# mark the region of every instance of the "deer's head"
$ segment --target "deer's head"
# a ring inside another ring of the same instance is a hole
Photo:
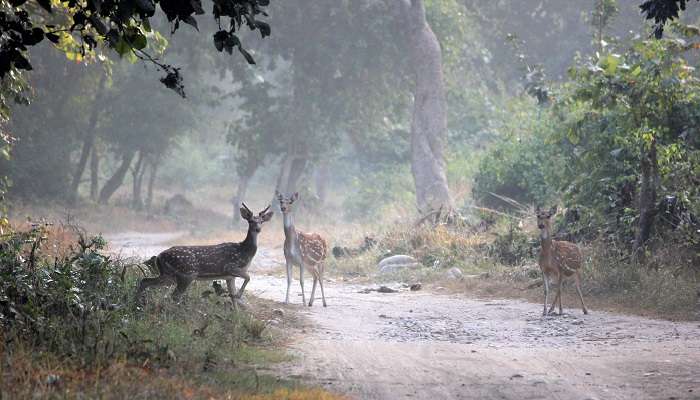
[[[243,202],[240,210],[241,215],[249,224],[249,230],[250,230],[258,234],[261,230],[261,226],[272,218],[273,212],[269,206],[262,211],[256,216]]]
[[[554,206],[548,210],[542,210],[538,205],[536,209],[537,223],[538,227],[541,231],[546,228],[549,229],[550,227],[550,221],[552,217],[556,214],[557,210],[557,206]]]
[[[288,197],[285,196],[278,191],[276,191],[276,196],[280,203],[280,208],[283,214],[287,214],[291,212],[293,203],[298,200],[299,196],[298,192],[296,192],[292,195]]]

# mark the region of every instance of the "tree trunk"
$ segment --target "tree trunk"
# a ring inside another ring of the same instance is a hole
[[[315,172],[315,186],[316,194],[319,200],[319,204],[322,206],[326,202],[328,190],[328,183],[330,179],[330,173],[327,162],[323,161],[319,163],[319,164]]]
[[[144,160],[144,154],[142,150],[141,150],[138,157],[137,162],[132,172],[132,208],[136,210],[141,210],[143,207],[143,203],[141,193],[142,184],[143,172],[146,166]]]
[[[98,90],[93,101],[91,112],[83,137],[83,144],[80,157],[76,169],[73,174],[70,192],[70,203],[74,204],[77,200],[78,196],[78,191],[82,177],[87,164],[88,158],[94,146],[95,139],[97,135],[96,128],[99,115],[102,110],[101,103],[105,90],[104,85],[107,76],[105,73],[102,77],[98,86]]]
[[[642,144],[641,159],[641,178],[639,198],[639,223],[634,245],[634,250],[636,254],[640,255],[644,245],[650,236],[657,210],[658,165],[656,143],[654,139],[648,146]]]
[[[93,201],[97,201],[98,196],[99,184],[99,164],[100,158],[99,151],[97,143],[94,143],[91,153],[90,172],[91,172],[90,195],[90,199]]]
[[[303,174],[305,170],[308,159],[298,156],[293,158],[290,168],[287,181],[285,190],[290,193],[297,192],[299,189],[299,183]]]
[[[112,195],[114,194],[123,183],[125,177],[128,171],[135,154],[135,150],[131,150],[123,154],[122,162],[116,172],[107,181],[100,192],[99,199],[99,204],[107,204]]]
[[[160,160],[160,155],[155,155],[152,160],[147,192],[146,207],[149,211],[152,209],[154,184],[155,183]]]
[[[276,185],[276,190],[283,194],[290,195],[298,190],[298,184],[301,177],[302,176],[307,163],[307,159],[290,153],[287,153],[283,160],[277,180]],[[279,205],[277,199],[273,197],[273,206],[274,204],[276,209]]]
[[[409,54],[410,62],[415,73],[414,106],[411,130],[412,170],[416,191],[417,206],[420,213],[426,214],[440,210],[444,213],[452,212],[453,204],[449,192],[445,170],[444,147],[447,125],[447,109],[443,77],[441,48],[436,36],[427,22],[423,0],[401,0],[407,27],[410,50]]]
[[[232,198],[233,214],[232,223],[234,227],[239,227],[243,221],[240,215],[240,211],[241,205],[246,196],[250,181],[258,168],[257,162],[254,160],[250,160],[246,165],[244,169],[240,174],[235,196]]]

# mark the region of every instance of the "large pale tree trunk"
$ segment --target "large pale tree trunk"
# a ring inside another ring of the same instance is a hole
[[[427,22],[423,0],[400,0],[408,33],[409,59],[415,75],[414,106],[411,130],[412,170],[415,184],[417,206],[422,215],[441,210],[443,215],[452,211],[453,205],[450,195],[445,170],[444,150],[447,124],[447,109],[443,77],[441,48],[436,36]]]

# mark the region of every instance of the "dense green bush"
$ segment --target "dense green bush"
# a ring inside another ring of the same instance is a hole
[[[18,340],[27,342],[31,345],[63,355],[70,355],[87,362],[107,357],[114,349],[115,344],[121,341],[116,335],[122,319],[129,313],[129,288],[125,287],[119,264],[98,252],[106,244],[99,236],[88,240],[82,237],[76,245],[77,249],[62,258],[50,259],[43,255],[41,248],[45,233],[43,225],[35,225],[29,232],[12,232],[0,244],[0,321],[6,340]]]
[[[474,180],[473,194],[476,200],[485,206],[497,208],[507,208],[508,204],[497,198],[492,193],[513,199],[522,204],[546,204],[556,197],[557,189],[551,182],[551,178],[556,172],[558,161],[547,144],[541,136],[531,136],[524,138],[509,138],[496,143],[481,160],[478,171]]]

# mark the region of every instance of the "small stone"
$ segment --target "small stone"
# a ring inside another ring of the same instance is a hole
[[[523,375],[521,374],[515,374],[511,376],[510,379],[523,378]]]
[[[398,292],[397,290],[389,288],[390,287],[385,286],[381,286],[377,291],[380,293],[394,293]]]
[[[281,317],[283,317],[285,313],[284,310],[277,308],[272,310],[273,315]]]
[[[417,284],[412,284],[410,287],[410,291],[417,291],[422,289],[422,285],[419,283],[415,283]]]
[[[464,279],[463,273],[462,272],[459,268],[455,267],[454,267],[450,269],[449,269],[446,274],[446,278],[453,280],[460,280]]]

